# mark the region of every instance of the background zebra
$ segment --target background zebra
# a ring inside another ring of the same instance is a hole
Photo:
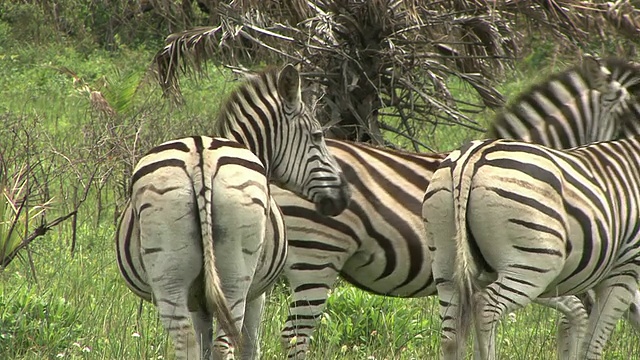
[[[316,323],[324,310],[328,292],[333,286],[339,275],[353,285],[375,294],[404,297],[418,297],[434,295],[436,290],[428,263],[429,259],[421,216],[422,197],[432,175],[447,154],[416,154],[341,141],[328,140],[329,149],[339,163],[354,191],[350,205],[344,213],[334,218],[321,217],[314,213],[312,204],[287,191],[272,186],[273,195],[283,211],[289,239],[289,253],[284,272],[292,291],[289,314],[282,332],[282,342],[290,358],[304,359]],[[605,139],[640,134],[640,117],[633,117],[633,112],[639,114],[640,106],[633,102],[626,112],[613,111],[611,102],[626,100],[625,88],[632,96],[640,93],[636,80],[640,74],[640,68],[623,60],[609,59],[603,62],[604,70],[589,58],[583,66],[577,66],[552,76],[523,94],[497,118],[489,130],[490,134],[504,134],[509,128],[526,129],[539,140],[549,139],[541,135],[548,131],[572,143],[584,143],[600,140],[591,136],[597,134]],[[640,317],[636,307],[632,306],[630,316],[634,325],[640,330]],[[529,139],[534,137],[521,131],[517,135]],[[555,121],[555,127],[548,126],[544,120]]]
[[[264,302],[264,292],[275,280],[283,268],[287,249],[282,215],[269,193],[268,181],[272,180],[313,202],[318,211],[325,215],[338,215],[349,202],[350,191],[336,162],[328,152],[320,125],[301,101],[299,74],[293,66],[287,65],[279,72],[273,69],[264,72],[241,85],[230,97],[220,114],[216,124],[218,139],[198,136],[167,142],[151,150],[140,160],[133,173],[130,203],[121,220],[116,241],[118,265],[127,285],[139,296],[156,304],[163,324],[172,337],[178,359],[199,359],[211,349],[212,327],[211,313],[225,307],[224,301],[213,304],[219,286],[231,308],[232,318],[217,318],[224,325],[226,320],[232,320],[232,325],[218,331],[214,346],[228,359],[233,358],[233,348],[226,334],[235,329],[243,329],[243,359],[258,358],[258,328]]]
[[[586,334],[586,340],[582,346],[569,348],[569,359],[599,359],[613,328],[634,297],[640,276],[640,136],[627,139],[600,143],[562,151],[534,144],[505,140],[474,141],[451,153],[435,173],[425,195],[422,213],[432,258],[433,275],[438,292],[442,325],[442,343],[443,359],[464,359],[467,330],[473,316],[481,359],[494,359],[496,355],[495,335],[498,321],[502,315],[522,307],[539,297],[579,294],[591,289],[595,289],[595,302],[589,318],[588,328],[580,327],[576,333],[577,346]]]

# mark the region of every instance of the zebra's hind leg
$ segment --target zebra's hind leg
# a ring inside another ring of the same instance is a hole
[[[154,198],[155,193],[148,192],[146,197],[140,195],[137,208],[140,230],[140,239],[142,260],[153,295],[153,299],[158,309],[161,322],[172,338],[178,360],[200,360],[201,355],[191,322],[188,306],[189,290],[196,280],[202,268],[202,253],[199,245],[200,239],[191,195],[185,195],[188,200],[182,201],[175,197],[171,205],[164,203],[162,198]],[[164,195],[169,196],[171,192]]]
[[[440,189],[424,197],[422,215],[428,241],[428,247],[432,261],[431,266],[439,300],[439,311],[442,322],[441,341],[441,359],[446,360],[454,360],[465,359],[467,335],[471,322],[470,314],[459,314],[459,312],[468,310],[467,306],[460,307],[462,301],[469,299],[463,299],[454,279],[456,278],[455,271],[456,260],[446,256],[437,256],[441,254],[457,254],[456,242],[452,240],[456,234],[456,228],[454,223],[449,220],[454,217],[453,212],[454,207],[452,193],[450,189],[450,179],[443,177],[440,184],[432,182],[431,186]]]
[[[259,334],[260,326],[266,295],[263,293],[255,299],[248,302],[246,307],[245,318],[242,334],[243,338],[243,346],[241,355],[241,359],[246,360],[251,360],[260,359],[260,351]]]
[[[636,332],[640,332],[640,290],[636,290],[632,301],[627,312],[623,316],[624,319],[629,322]],[[590,313],[595,301],[594,296],[594,292],[591,290],[579,296],[586,308],[588,313]]]
[[[558,321],[557,344],[557,351],[559,359],[578,359],[579,354],[588,324],[588,315],[582,302],[577,296],[561,296],[563,297],[543,298],[539,298],[534,301],[538,304],[553,308],[559,311],[562,315]]]
[[[228,164],[220,167],[212,181],[211,203],[212,209],[212,226],[216,267],[226,299],[238,329],[243,328],[247,298],[248,293],[253,281],[258,262],[262,257],[262,253],[267,226],[267,218],[269,211],[268,185],[265,178],[256,173],[250,172],[244,167]],[[225,333],[218,327],[214,344],[214,356],[220,354],[222,359],[234,359],[234,351]]]
[[[212,348],[213,326],[212,317],[204,308],[200,308],[196,311],[191,311],[191,317],[195,331],[196,340],[198,347],[203,354],[203,359],[209,359],[212,355]]]
[[[579,358],[590,360],[602,358],[602,351],[608,340],[615,325],[629,305],[634,296],[633,292],[638,288],[637,280],[628,273],[622,272],[618,275],[613,275],[604,280],[595,289],[595,303],[589,316],[589,323],[588,330],[583,345],[585,349]]]
[[[496,281],[474,294],[473,299],[473,310],[475,330],[482,360],[496,360],[496,334],[499,321],[503,315],[522,308],[538,297],[558,274],[559,270],[551,270],[543,274],[537,274],[533,277],[530,271],[518,268],[511,268],[509,272],[500,271]],[[561,267],[552,267],[558,269]]]

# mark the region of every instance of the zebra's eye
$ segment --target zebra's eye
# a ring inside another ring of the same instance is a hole
[[[314,145],[318,145],[323,139],[323,131],[321,130],[316,130],[311,132],[311,139]]]

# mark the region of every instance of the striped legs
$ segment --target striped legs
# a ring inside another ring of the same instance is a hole
[[[427,243],[430,254],[431,265],[439,300],[439,311],[442,322],[441,341],[441,359],[446,360],[465,359],[467,335],[470,325],[469,314],[459,314],[459,310],[467,309],[466,305],[459,309],[461,297],[459,291],[454,282],[455,264],[454,259],[437,256],[437,253],[456,254],[456,243],[454,239],[456,235],[455,224],[449,220],[453,218],[453,196],[449,186],[451,178],[442,176],[440,183],[432,182],[431,186],[437,190],[425,196],[422,215],[424,221],[427,238]],[[436,241],[436,239],[446,239],[446,241]],[[443,175],[449,172],[439,172]],[[438,211],[431,211],[437,207]]]
[[[187,306],[190,288],[200,273],[203,261],[200,246],[200,235],[197,231],[194,204],[190,201],[177,201],[171,206],[165,206],[157,193],[150,191],[139,199],[146,202],[137,204],[140,228],[140,240],[142,260],[159,314],[162,323],[172,338],[178,360],[200,360],[201,356]],[[187,198],[191,196],[186,192]]]
[[[243,360],[251,360],[260,359],[259,335],[260,323],[266,296],[263,294],[257,298],[248,302],[246,307],[244,324],[242,334],[243,338],[241,356],[239,357]],[[203,311],[198,311],[191,314],[196,332],[196,338],[199,342],[199,347],[205,349],[211,349],[211,344],[213,325],[210,315]],[[210,355],[210,351],[206,351],[204,359],[208,359]]]
[[[483,360],[491,360],[496,359],[496,333],[498,322],[503,315],[521,308],[529,304],[531,300],[537,298],[545,289],[547,284],[551,283],[561,271],[559,266],[556,271],[550,271],[544,274],[538,274],[533,279],[531,273],[524,270],[519,271],[515,269],[507,274],[499,274],[497,280],[473,295],[473,310],[474,322],[480,354]]]
[[[627,272],[619,271],[609,276],[594,288],[595,292],[595,303],[589,316],[589,325],[586,338],[584,355],[580,359],[601,359],[603,349],[611,333],[617,322],[628,308],[630,303],[633,299],[634,293],[638,288],[637,275],[633,276],[631,271]]]
[[[243,339],[241,357],[242,360],[255,360],[260,359],[260,352],[259,333],[261,320],[266,297],[264,293],[256,298],[248,302],[246,307],[244,324],[242,334]]]
[[[212,323],[212,316],[199,305],[197,310],[191,313],[191,317],[195,331],[196,341],[200,350],[201,348],[203,355],[203,359],[210,359],[211,355],[213,331]]]
[[[623,317],[628,320],[633,327],[637,332],[640,332],[640,290],[637,290],[634,294],[634,298],[630,306],[628,312]]]
[[[243,329],[246,310],[251,314],[253,326],[260,317],[262,309],[259,301],[248,306],[247,298],[264,245],[267,224],[268,204],[268,186],[264,178],[249,179],[246,175],[246,171],[243,167],[232,164],[220,166],[212,182],[211,203],[213,214],[212,228],[214,241],[215,263],[224,293],[238,329]],[[214,354],[221,353],[224,360],[233,359],[234,351],[222,329],[218,329],[214,343]],[[249,348],[248,353],[256,352],[256,348]],[[250,347],[252,347],[251,337],[248,341]]]
[[[631,303],[627,312],[626,311],[622,318],[629,322],[632,327],[638,332],[640,332],[640,290],[636,290],[634,293],[633,299]],[[585,294],[579,296],[584,304],[589,313],[594,306],[595,299],[593,291],[590,291]]]
[[[553,298],[539,298],[533,301],[536,303],[553,308],[561,312],[562,316],[558,322],[557,345],[557,350],[558,356],[562,359],[574,359],[578,357],[578,353],[581,349],[588,323],[588,318],[587,313],[581,300],[575,296],[564,296]]]
[[[289,240],[289,255],[288,260],[295,260],[295,263],[286,263],[284,274],[293,293],[289,309],[289,314],[281,333],[281,340],[282,346],[287,352],[287,359],[305,360],[310,344],[310,338],[325,309],[329,291],[333,286],[339,275],[337,269],[341,269],[346,259],[353,255],[349,253],[332,253],[328,256],[305,256],[309,253],[308,249],[297,253],[295,244],[298,242]],[[314,282],[309,284],[310,277]],[[309,275],[311,271],[313,275]]]

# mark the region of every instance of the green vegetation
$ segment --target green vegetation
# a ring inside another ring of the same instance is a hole
[[[11,186],[16,183],[13,177],[28,165],[34,178],[45,182],[34,185],[35,203],[26,206],[29,210],[18,217],[17,222],[30,229],[18,229],[7,248],[16,247],[16,238],[38,225],[44,214],[50,220],[78,208],[76,230],[69,219],[37,239],[0,274],[0,359],[173,359],[171,345],[152,305],[143,303],[126,288],[118,273],[113,246],[115,215],[123,207],[127,179],[135,158],[152,145],[168,139],[198,133],[208,133],[221,100],[233,86],[230,74],[224,70],[210,69],[210,77],[202,82],[183,81],[184,106],[177,108],[167,104],[154,84],[147,79],[146,70],[158,43],[123,46],[109,52],[71,39],[54,39],[46,27],[18,28],[10,24],[22,24],[20,20],[4,21],[0,18],[0,152],[5,162],[0,168],[0,186]],[[439,338],[436,299],[399,299],[372,296],[341,283],[334,291],[314,338],[311,359],[428,359],[437,357]],[[556,312],[537,307],[531,307],[508,318],[499,334],[504,359],[554,359]],[[262,333],[263,359],[283,359],[278,337],[287,312],[287,292],[284,286],[278,284],[269,297]],[[606,352],[608,359],[628,359],[630,354],[640,354],[639,338],[621,321]],[[435,149],[445,151],[481,134],[455,128],[437,129],[425,140]],[[535,63],[520,70],[503,88],[507,97],[526,86],[521,79],[532,79],[541,71],[540,59],[535,58]],[[4,239],[15,212],[4,195],[0,200],[0,239]],[[11,17],[37,16],[24,9],[14,10]],[[32,36],[35,41],[25,43],[18,40],[17,32]],[[479,114],[484,125],[491,114]],[[96,91],[103,95],[109,106],[96,97]]]

